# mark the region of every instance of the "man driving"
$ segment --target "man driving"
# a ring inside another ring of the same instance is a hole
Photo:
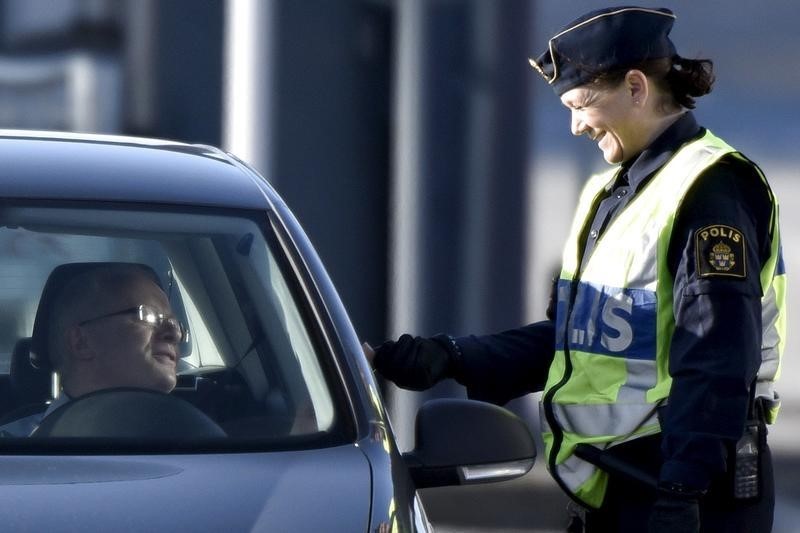
[[[100,390],[124,387],[144,389],[167,393],[175,387],[179,344],[187,339],[187,329],[173,316],[169,301],[152,270],[143,265],[123,263],[100,263],[95,267],[86,268],[69,279],[54,295],[49,312],[46,339],[49,362],[60,378],[61,392],[45,411],[14,421],[0,428],[0,436],[29,436],[46,416],[73,399]]]

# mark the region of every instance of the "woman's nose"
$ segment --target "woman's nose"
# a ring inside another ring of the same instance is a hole
[[[571,133],[576,136],[579,136],[583,134],[585,127],[583,123],[580,119],[579,115],[574,109],[571,113]]]

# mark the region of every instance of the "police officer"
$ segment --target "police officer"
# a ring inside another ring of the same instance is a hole
[[[755,164],[697,122],[691,111],[696,98],[710,92],[714,80],[711,61],[682,59],[668,36],[676,16],[668,9],[617,7],[591,12],[573,21],[551,38],[544,53],[530,61],[571,112],[571,132],[595,142],[612,169],[589,179],[580,197],[548,314],[550,320],[496,334],[455,338],[443,334],[428,338],[405,336],[365,351],[379,373],[403,387],[422,390],[449,376],[465,385],[471,397],[501,404],[531,391],[543,391],[541,406],[546,465],[559,486],[580,506],[585,532],[770,531],[774,504],[773,480],[765,424],[774,421],[779,403],[773,386],[785,337],[785,278],[780,248],[777,203],[762,172]]]

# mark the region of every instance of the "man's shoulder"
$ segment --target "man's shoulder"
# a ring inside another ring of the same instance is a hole
[[[46,410],[42,409],[41,411],[30,414],[9,422],[0,426],[0,437],[27,437],[37,428],[44,416]]]
[[[58,398],[54,400],[48,405],[32,405],[21,408],[15,412],[17,416],[13,414],[9,415],[10,421],[0,424],[0,437],[28,437],[38,427],[44,417],[48,415],[61,406],[69,402],[70,398],[65,394],[61,394]]]

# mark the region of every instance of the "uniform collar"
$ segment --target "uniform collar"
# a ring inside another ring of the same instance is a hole
[[[698,124],[692,112],[686,112],[657,137],[651,144],[634,159],[622,164],[623,172],[619,175],[627,177],[627,181],[631,188],[631,192],[636,192],[648,179],[652,175],[665,164],[680,147],[688,141],[700,135],[704,131]]]

